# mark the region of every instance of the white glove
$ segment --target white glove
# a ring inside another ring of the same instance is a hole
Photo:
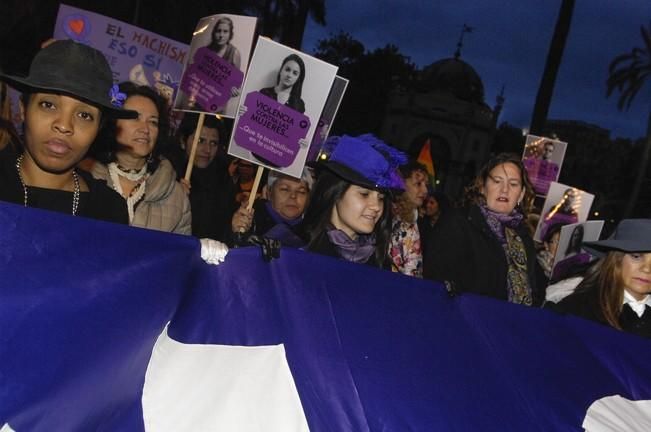
[[[229,249],[224,243],[211,239],[205,238],[200,239],[201,249],[201,257],[207,264],[217,265],[224,261]]]

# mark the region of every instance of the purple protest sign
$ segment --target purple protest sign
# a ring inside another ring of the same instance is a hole
[[[119,82],[128,80],[137,84],[151,86],[171,104],[181,78],[189,46],[118,20],[92,12],[61,4],[59,9],[53,35],[55,39],[71,39],[91,46],[101,51],[105,56],[111,68],[114,81]]]
[[[523,163],[528,173],[529,177],[532,182],[534,190],[537,195],[546,196],[549,190],[550,184],[558,179],[559,173],[559,167],[555,162],[538,159],[531,158],[527,159],[523,159]]]
[[[348,80],[337,75],[335,78],[317,125],[307,156],[307,161],[312,161],[316,160],[328,135],[340,104],[342,100],[348,84]]]
[[[547,196],[551,183],[557,181],[559,177],[567,143],[554,139],[532,135],[528,135],[526,139],[522,160],[536,194],[540,196]]]
[[[256,157],[264,159],[265,163],[270,163],[279,167],[288,167],[294,162],[300,149],[299,141],[304,141],[310,126],[310,121],[307,116],[259,92],[255,91],[247,94],[244,104],[246,111],[239,119],[234,136],[235,143],[240,146],[252,152]]]
[[[211,112],[217,112],[227,103],[231,96],[232,88],[238,89],[243,81],[244,75],[239,69],[219,56],[213,51],[205,47],[200,47],[194,57],[194,63],[188,66],[181,82],[181,89],[188,95],[193,105],[197,104]]]

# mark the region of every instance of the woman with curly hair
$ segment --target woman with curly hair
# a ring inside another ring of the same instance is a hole
[[[451,282],[457,291],[475,293],[526,305],[540,305],[544,299],[544,287],[536,287],[536,253],[530,229],[526,222],[528,213],[533,202],[534,193],[521,159],[516,154],[499,154],[483,166],[473,183],[466,191],[463,207],[443,213],[428,239],[424,265],[424,278]]]

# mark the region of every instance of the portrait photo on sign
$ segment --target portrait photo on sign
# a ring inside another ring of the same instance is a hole
[[[549,190],[550,184],[558,180],[563,161],[565,154],[567,143],[559,140],[531,135],[527,135],[526,141],[523,153],[522,160],[537,196],[546,196]]]
[[[578,223],[585,222],[588,217],[590,209],[594,200],[594,195],[573,187],[556,182],[552,182],[542,210],[541,215],[534,237],[535,240],[540,241],[545,238],[549,230],[555,225],[561,226]]]
[[[604,224],[603,220],[598,221],[588,221],[581,223],[565,225],[560,227],[552,227],[549,231],[547,237],[550,243],[556,245],[551,280],[556,281],[561,280],[569,276],[574,269],[590,262],[592,258],[589,253],[582,250],[583,242],[598,241]]]
[[[300,179],[309,148],[337,72],[336,67],[308,55],[265,38],[259,38],[251,62],[244,85],[229,147],[229,154]]]
[[[226,14],[219,14],[206,17],[200,19],[193,34],[190,51],[174,106],[176,110],[219,114],[226,117],[234,117],[238,105],[245,73],[250,56],[257,18],[245,16]]]

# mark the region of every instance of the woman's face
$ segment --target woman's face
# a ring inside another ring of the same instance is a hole
[[[279,213],[284,219],[294,219],[302,215],[308,202],[309,190],[305,183],[301,180],[290,178],[279,178],[272,185],[270,197],[271,204],[275,211]]]
[[[413,171],[409,177],[404,180],[405,186],[405,194],[407,201],[416,207],[420,207],[427,197],[427,174],[421,171]]]
[[[23,117],[25,121],[25,143],[28,155],[32,158],[39,168],[46,172],[57,173],[69,171],[83,158],[98,133],[101,113],[98,108],[74,98],[62,95],[43,93],[34,93],[30,97],[26,107],[21,106]]]
[[[520,171],[517,165],[510,162],[506,162],[495,167],[490,171],[481,191],[486,199],[486,204],[489,209],[495,212],[505,214],[510,214],[518,203],[524,196],[525,191]]]
[[[544,242],[544,246],[545,248],[550,254],[553,258],[555,256],[559,245],[560,235],[560,231],[554,233],[548,241]]]
[[[117,121],[117,130],[116,139],[120,146],[118,153],[128,153],[137,158],[147,158],[154,148],[158,137],[159,114],[156,106],[152,100],[146,97],[138,95],[134,95],[127,98],[124,104],[124,108],[130,110],[138,111],[138,118],[134,119],[121,119]]]
[[[373,232],[376,224],[382,216],[384,208],[384,194],[374,190],[355,185],[351,185],[335,205],[332,210],[330,222],[337,228],[345,232],[351,239],[355,239],[360,234],[369,234]]]
[[[570,242],[570,246],[571,246],[573,250],[578,250],[583,239],[583,229],[579,226],[577,226],[573,231],[571,235]]]
[[[203,127],[197,144],[197,148],[194,162],[194,166],[198,168],[206,168],[214,159],[218,151],[219,141],[219,134],[217,130],[213,128]],[[195,134],[195,132],[186,139],[185,145],[186,153],[189,157],[190,155]]]
[[[626,291],[638,301],[644,299],[651,291],[651,253],[626,253],[622,259],[621,268],[621,273],[622,283]]]
[[[229,41],[231,36],[230,27],[227,22],[221,22],[214,28],[212,36],[215,43],[221,46],[226,45]]]
[[[573,189],[569,189],[571,190],[566,191],[564,198],[564,203],[563,208],[564,212],[570,214],[578,212],[578,208],[580,205],[580,193]]]
[[[280,84],[286,88],[291,87],[294,85],[300,76],[300,67],[298,63],[293,60],[288,60],[282,67],[280,73]]]

